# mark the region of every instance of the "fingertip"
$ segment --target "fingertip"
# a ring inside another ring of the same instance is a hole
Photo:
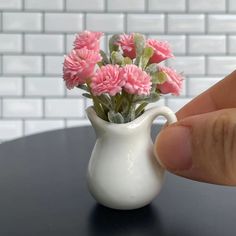
[[[167,168],[168,170],[173,171],[185,170],[190,168],[192,164],[191,153],[191,140],[189,128],[182,126],[178,126],[174,125],[176,126],[170,126],[161,131],[157,137],[155,143],[155,150],[154,152],[157,159],[163,167]]]

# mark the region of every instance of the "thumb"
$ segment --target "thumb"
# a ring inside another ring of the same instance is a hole
[[[229,185],[236,185],[236,109],[225,109],[218,111],[187,117],[163,129],[158,136],[155,143],[155,150],[156,156],[164,167],[175,174],[188,178],[200,181],[218,184]]]

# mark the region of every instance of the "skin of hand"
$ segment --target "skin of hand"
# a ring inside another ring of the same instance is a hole
[[[179,121],[164,128],[159,134],[156,139],[154,147],[155,154],[161,165],[171,172],[175,174],[189,179],[216,184],[236,186],[236,70],[234,72],[198,96],[176,113],[178,120]]]

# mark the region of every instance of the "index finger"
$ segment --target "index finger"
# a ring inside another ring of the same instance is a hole
[[[194,115],[210,112],[222,109],[231,108],[235,108],[236,106],[236,70],[229,75],[225,78],[207,90],[198,96],[189,103],[187,104],[176,113],[178,119],[182,119],[182,118]]]

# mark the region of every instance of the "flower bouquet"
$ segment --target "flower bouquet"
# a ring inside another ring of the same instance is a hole
[[[109,39],[109,53],[100,50],[100,40],[103,34],[99,32],[92,32],[86,31],[77,35],[74,42],[74,49],[65,57],[63,69],[63,77],[69,90],[76,87],[85,91],[82,96],[93,100],[93,106],[86,109],[86,113],[96,132],[97,140],[92,152],[88,167],[87,180],[90,193],[100,203],[110,208],[127,210],[139,208],[150,203],[159,192],[162,186],[164,170],[155,159],[152,151],[153,145],[150,135],[152,121],[159,115],[164,115],[169,124],[177,121],[174,114],[168,107],[155,107],[145,110],[147,105],[158,100],[162,94],[169,94],[178,95],[182,85],[183,77],[171,68],[160,66],[161,62],[173,56],[169,44],[152,39],[145,39],[144,35],[137,33],[114,35]]]
[[[97,115],[103,120],[114,123],[127,123],[132,121],[144,113],[146,106],[150,103],[157,102],[161,95],[170,93],[174,95],[179,95],[182,85],[183,77],[174,70],[168,67],[163,67],[160,63],[174,56],[167,42],[162,42],[152,39],[146,39],[144,35],[138,33],[124,34],[116,34],[111,37],[109,41],[109,53],[107,54],[100,49],[100,40],[103,35],[101,32],[95,32],[85,31],[76,35],[72,51],[64,58],[63,73],[63,77],[68,89],[79,88],[85,91],[82,95],[92,100],[94,109]]]

